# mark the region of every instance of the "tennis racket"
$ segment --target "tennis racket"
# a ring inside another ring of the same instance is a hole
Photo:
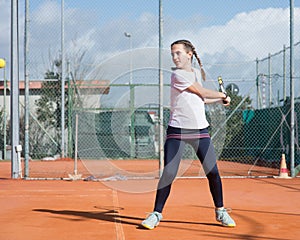
[[[219,76],[218,79],[219,87],[219,91],[223,93],[227,96],[227,93],[225,89],[223,81],[221,76]],[[225,100],[223,100],[223,103],[225,104],[228,102]]]

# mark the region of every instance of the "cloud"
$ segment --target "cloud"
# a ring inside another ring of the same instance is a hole
[[[67,49],[69,49],[70,54],[73,53],[75,53],[83,51],[88,51],[94,47],[96,43],[95,38],[94,40],[93,36],[95,33],[95,29],[91,29],[85,34],[75,38],[74,40],[69,43]]]
[[[196,46],[198,46],[202,53],[213,54],[224,51],[228,48],[234,48],[241,53],[251,59],[266,57],[270,53],[276,52],[282,49],[283,45],[289,45],[289,24],[290,18],[289,13],[289,9],[271,8],[266,9],[261,9],[249,12],[249,13],[244,12],[238,14],[225,24],[201,29],[197,32],[187,30],[179,31],[176,37],[181,38],[184,36],[192,40]],[[295,14],[295,30],[300,28],[300,8],[295,8],[294,16]],[[299,31],[295,31],[295,39],[299,40],[300,36]]]
[[[0,23],[1,21],[0,28],[0,58],[2,58],[6,59],[7,63],[7,67],[9,67],[10,54],[10,1],[6,0],[7,1],[1,0],[0,3]]]
[[[168,49],[172,41],[181,38],[188,38],[193,42],[201,56],[205,56],[203,62],[210,64],[221,62],[240,61],[253,61],[257,58],[263,58],[272,53],[280,51],[284,45],[289,46],[289,9],[275,8],[269,8],[246,12],[241,12],[223,25],[214,25],[206,28],[202,25],[205,20],[198,16],[193,16],[179,20],[173,16],[164,16],[163,45]],[[129,50],[129,41],[132,41],[132,48],[158,47],[158,22],[157,15],[146,12],[140,13],[138,17],[132,18],[128,14],[116,16],[107,22],[96,9],[83,9],[66,6],[65,11],[65,37],[67,56],[77,51],[87,51],[87,60],[100,62],[106,58],[121,52]],[[30,27],[30,33],[29,37],[31,62],[35,65],[35,70],[39,71],[37,66],[45,67],[52,56],[58,57],[61,45],[60,37],[61,25],[61,9],[60,2],[47,0],[36,6],[31,6]],[[0,56],[8,56],[10,47],[9,39],[10,33],[10,24],[0,24]],[[0,1],[1,12],[0,17],[1,22],[7,22],[10,17],[10,6],[9,1]],[[300,41],[300,8],[295,8],[295,41]],[[124,37],[124,31],[132,33],[132,38],[130,39]],[[20,39],[23,39],[23,31],[20,31]],[[44,70],[40,70],[41,76]]]
[[[48,24],[52,24],[56,22],[60,21],[61,17],[61,7],[56,1],[52,1],[49,0],[42,2],[34,12],[33,17],[33,19],[38,19],[38,23],[41,25]]]
[[[0,54],[0,58],[2,58],[6,59],[7,78],[9,76],[10,68],[10,61],[11,39],[11,5],[9,0],[0,0]],[[24,11],[19,11],[18,19],[19,29],[19,41],[20,51],[18,55],[23,56],[23,47],[24,38],[22,37],[24,32]],[[24,4],[23,2],[18,4],[19,8],[20,9],[24,9]],[[20,61],[20,68],[21,68],[23,64],[22,59]]]

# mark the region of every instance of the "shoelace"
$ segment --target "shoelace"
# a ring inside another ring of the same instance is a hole
[[[227,213],[232,211],[232,209],[228,208],[230,209],[225,209],[225,207],[222,211],[221,209],[222,213],[220,217],[221,220],[225,222],[230,221],[232,221],[230,215]]]
[[[229,216],[228,212],[229,213],[233,210],[230,208],[223,208],[225,209],[217,210],[220,214],[220,216],[223,220],[225,216],[227,219],[227,216]]]
[[[151,212],[153,213],[148,213],[147,220],[152,221],[150,222],[155,223],[159,221],[160,221],[159,216],[155,213]]]

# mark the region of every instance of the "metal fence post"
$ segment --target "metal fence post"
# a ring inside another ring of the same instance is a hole
[[[163,126],[164,122],[163,115],[164,110],[163,105],[163,81],[162,60],[162,51],[163,25],[163,17],[162,4],[162,0],[159,0],[159,176],[162,176],[163,166],[164,151],[163,146],[163,133],[164,129]]]
[[[25,120],[24,145],[24,178],[29,177],[29,110],[30,112],[29,105],[29,83],[28,62],[28,54],[29,50],[28,35],[29,14],[29,0],[26,0],[25,5],[25,18],[24,39],[24,65],[25,85]]]
[[[17,154],[14,150],[15,146],[19,146],[19,53],[18,49],[19,44],[18,27],[18,0],[11,0],[11,121],[10,119],[11,127],[11,178],[20,178],[19,173],[20,171],[18,163]]]
[[[290,121],[291,126],[290,139],[291,139],[290,146],[290,150],[291,154],[290,158],[291,170],[291,176],[294,177],[295,175],[294,161],[295,141],[295,112],[294,105],[295,107],[294,96],[294,38],[294,0],[290,0],[290,91],[291,111],[291,123]]]

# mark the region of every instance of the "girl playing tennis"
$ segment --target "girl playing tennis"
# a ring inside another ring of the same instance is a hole
[[[176,67],[171,76],[171,109],[170,116],[164,148],[164,169],[158,184],[153,212],[148,215],[146,219],[142,222],[142,226],[148,229],[152,229],[157,226],[162,218],[162,212],[171,189],[171,186],[177,174],[178,169],[186,143],[190,144],[195,151],[202,165],[208,181],[215,208],[215,212],[216,220],[226,227],[236,227],[234,220],[229,215],[223,204],[222,184],[217,165],[215,151],[208,132],[209,125],[206,119],[204,104],[218,102],[227,107],[230,103],[230,97],[223,93],[202,87],[201,78],[205,81],[205,74],[199,57],[192,43],[187,40],[179,40],[171,43],[171,51],[172,59]],[[194,55],[200,66],[200,70],[192,67],[192,59]]]

